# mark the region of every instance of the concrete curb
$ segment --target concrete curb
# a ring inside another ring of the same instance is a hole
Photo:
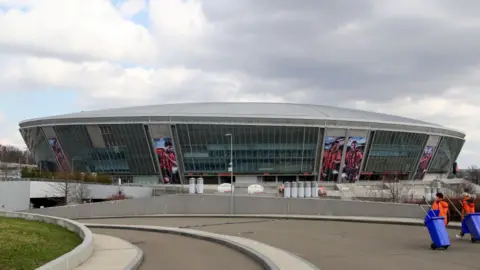
[[[98,234],[93,234],[94,244],[94,252],[90,258],[82,264],[72,270],[108,269],[115,270],[137,270],[143,261],[144,257],[144,253],[139,247],[124,239],[108,235]]]
[[[144,258],[144,254],[143,250],[142,250],[135,245],[132,244],[132,245],[137,251],[137,256],[123,269],[126,270],[138,270],[142,263]]]
[[[0,216],[12,218],[19,218],[27,220],[32,220],[39,221],[60,226],[76,233],[83,239],[82,243],[71,251],[52,261],[36,269],[38,270],[66,270],[74,268],[78,266],[91,257],[94,248],[92,232],[83,224],[67,219],[43,215],[17,212],[10,212],[0,211]]]
[[[244,254],[260,264],[264,269],[273,270],[287,269],[278,263],[278,258],[273,258],[259,251],[259,247],[264,246],[283,252],[289,255],[296,265],[295,269],[300,270],[319,270],[319,268],[308,262],[290,253],[256,241],[235,236],[230,236],[195,230],[188,229],[154,226],[128,225],[104,224],[85,223],[84,225],[91,228],[116,229],[122,229],[142,231],[172,234],[189,237],[212,242],[226,246]],[[253,244],[249,246],[241,243],[237,239],[245,239]]]
[[[348,222],[378,224],[393,225],[416,226],[425,226],[422,219],[394,218],[365,217],[363,216],[325,216],[295,215],[273,215],[269,214],[263,215],[225,215],[219,214],[215,215],[209,214],[160,214],[158,215],[143,215],[121,216],[103,216],[87,218],[80,218],[81,220],[102,219],[111,219],[134,218],[201,218],[261,218],[272,219],[295,220],[327,221]],[[447,226],[450,228],[461,228],[461,224],[452,222]]]

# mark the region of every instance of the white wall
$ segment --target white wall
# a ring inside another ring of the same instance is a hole
[[[30,184],[30,198],[34,198],[55,197],[63,197],[58,194],[56,194],[58,189],[57,189],[53,186],[57,184],[58,183],[52,182],[45,182],[31,181]]]
[[[2,181],[0,184],[0,210],[11,211],[21,211],[28,210],[30,206],[30,183],[27,181]]]
[[[62,182],[49,182],[31,181],[30,190],[30,198],[55,197],[63,197],[63,194],[58,194],[63,188],[56,188],[55,185],[62,185]],[[118,186],[88,184],[86,184],[89,191],[89,197],[93,199],[106,199],[118,192],[119,188]],[[125,195],[129,197],[136,198],[144,198],[152,196],[153,189],[150,187],[122,186],[119,187]]]
[[[154,188],[148,187],[122,186],[117,186],[95,185],[87,185],[90,191],[90,195],[92,199],[105,199],[109,197],[114,194],[118,193],[119,187],[127,197],[138,198],[143,198],[152,197],[153,189]]]

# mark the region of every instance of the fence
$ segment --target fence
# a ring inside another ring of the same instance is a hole
[[[230,200],[229,196],[201,195],[168,195],[157,197],[108,202],[39,209],[33,209],[31,212],[68,218],[84,218],[110,216],[128,216],[162,214],[231,214]],[[295,199],[261,197],[235,196],[233,202],[233,214],[268,214],[291,215],[316,215],[349,216],[390,217],[407,218],[421,218],[425,215],[418,205],[355,201],[349,201],[313,198]]]

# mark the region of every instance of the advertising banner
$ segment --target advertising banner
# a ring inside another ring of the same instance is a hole
[[[354,182],[358,180],[360,176],[359,173],[363,158],[366,145],[366,137],[360,136],[353,136],[348,139],[347,147],[345,155],[345,163],[343,169],[342,176],[342,180],[348,182]]]
[[[64,172],[70,172],[70,169],[69,164],[67,158],[62,149],[59,142],[56,138],[52,138],[48,140],[51,147],[59,165],[59,168]]]
[[[175,150],[172,142],[172,138],[167,137],[167,138],[154,139],[154,143],[155,151],[158,157],[162,176],[164,183],[180,183],[180,180],[178,170]]]
[[[434,153],[438,144],[440,140],[440,137],[435,135],[431,135],[428,139],[426,145],[422,154],[420,158],[418,167],[415,173],[414,180],[423,180],[424,177],[428,169],[429,165],[433,158]]]
[[[419,165],[414,178],[416,180],[423,180],[424,177],[427,171],[429,165],[433,157],[433,155],[435,148],[434,146],[429,146],[427,145],[424,149],[424,150],[420,159]]]
[[[325,139],[324,150],[322,159],[323,159],[321,171],[321,181],[337,181],[338,176],[340,169],[340,163],[341,163],[345,137],[339,137],[327,136]]]

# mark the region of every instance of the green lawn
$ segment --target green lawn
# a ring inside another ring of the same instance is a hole
[[[56,225],[33,221],[0,217],[0,270],[32,270],[70,251],[80,244],[82,240],[78,235],[74,233]]]

